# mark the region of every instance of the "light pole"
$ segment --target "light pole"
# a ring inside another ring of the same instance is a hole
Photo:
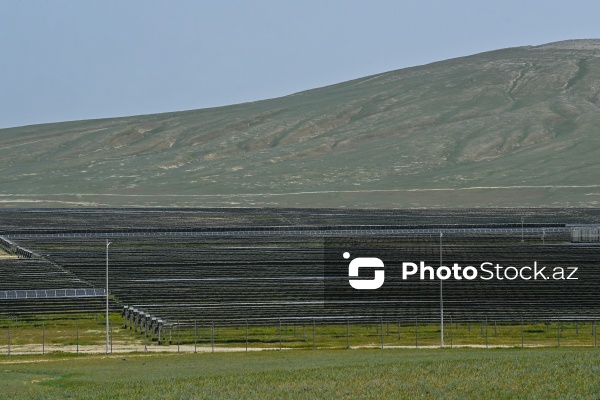
[[[521,220],[521,226],[522,224],[521,231],[521,243],[524,243],[524,218],[522,215]]]
[[[443,281],[444,280],[440,279],[440,324],[441,328],[440,330],[441,334],[440,343],[441,348],[444,348],[444,325],[443,302]],[[439,251],[440,255],[440,268],[442,265],[442,238],[443,234],[440,230],[440,247]]]
[[[544,245],[545,243],[545,229],[543,229],[542,232],[542,239]]]
[[[109,284],[108,253],[109,245],[112,243],[107,240],[106,243],[106,287],[105,291],[106,297],[106,354],[110,353],[109,352]]]

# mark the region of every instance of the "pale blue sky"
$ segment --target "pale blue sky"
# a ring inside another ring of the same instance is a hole
[[[600,37],[600,1],[450,1],[288,1],[264,0],[242,1],[115,1],[0,0],[0,128],[50,122],[143,114],[212,107],[275,97],[377,73],[495,49],[570,39]]]

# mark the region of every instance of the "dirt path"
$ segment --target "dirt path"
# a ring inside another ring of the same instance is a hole
[[[129,354],[136,353],[138,356],[141,352],[146,354],[155,353],[188,353],[233,352],[280,351],[278,346],[269,348],[245,347],[226,347],[196,346],[188,344],[178,346],[175,344],[169,346],[152,344],[145,347],[143,344],[113,343],[111,354]],[[100,345],[92,345],[80,346],[78,350],[76,345],[46,345],[44,349],[44,354],[58,354],[62,353],[69,354],[106,354],[106,349],[104,344]],[[26,345],[12,345],[10,351],[11,355],[42,355],[42,348],[41,344],[28,344]],[[492,349],[521,347],[516,345],[488,345],[490,346],[476,344],[470,345],[453,345],[452,348],[489,348]],[[438,349],[441,348],[437,345],[409,346],[386,345],[383,349]],[[8,350],[5,345],[0,348],[0,364],[10,363],[13,362],[6,359]],[[362,346],[351,346],[350,350],[365,349],[376,349],[381,347],[378,345],[364,345]],[[526,348],[549,347],[553,346],[533,343],[535,344],[524,344]],[[293,348],[283,347],[282,350],[293,350],[299,348]],[[576,347],[590,347],[581,345]],[[322,347],[316,349],[329,349]],[[23,359],[22,362],[30,362]],[[446,348],[451,348],[448,344]]]
[[[188,344],[178,346],[175,344],[169,346],[152,344],[145,346],[143,344],[113,343],[112,352],[114,354],[142,352],[153,353],[192,353],[196,352],[200,353],[213,352],[246,352],[246,347],[221,347],[215,346],[214,349],[210,346],[196,346]],[[41,344],[26,344],[24,345],[11,345],[10,350],[10,355],[23,355],[42,354],[42,350],[45,354],[67,353],[74,354],[105,354],[106,348],[105,344],[97,345],[81,345],[78,350],[77,345],[52,345],[46,344],[43,349]],[[248,348],[248,351],[279,350],[277,346],[276,348]],[[6,356],[9,348],[5,345],[0,347],[0,356]]]

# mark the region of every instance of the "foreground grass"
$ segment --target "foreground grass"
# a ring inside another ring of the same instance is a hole
[[[398,398],[413,397],[436,398],[598,398],[600,394],[600,351],[592,348],[555,348],[517,349],[473,349],[369,350],[271,351],[248,353],[180,354],[109,356],[25,356],[0,359],[0,397],[13,399],[28,398],[94,398],[98,399],[197,398]]]

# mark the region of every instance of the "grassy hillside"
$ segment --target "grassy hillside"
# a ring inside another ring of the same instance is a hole
[[[218,108],[142,116],[41,125],[0,130],[0,206],[14,207],[67,206],[340,206],[355,207],[490,206],[592,206],[600,204],[600,180],[597,165],[600,154],[600,40],[579,40],[534,47],[511,48],[385,73],[275,99]]]

